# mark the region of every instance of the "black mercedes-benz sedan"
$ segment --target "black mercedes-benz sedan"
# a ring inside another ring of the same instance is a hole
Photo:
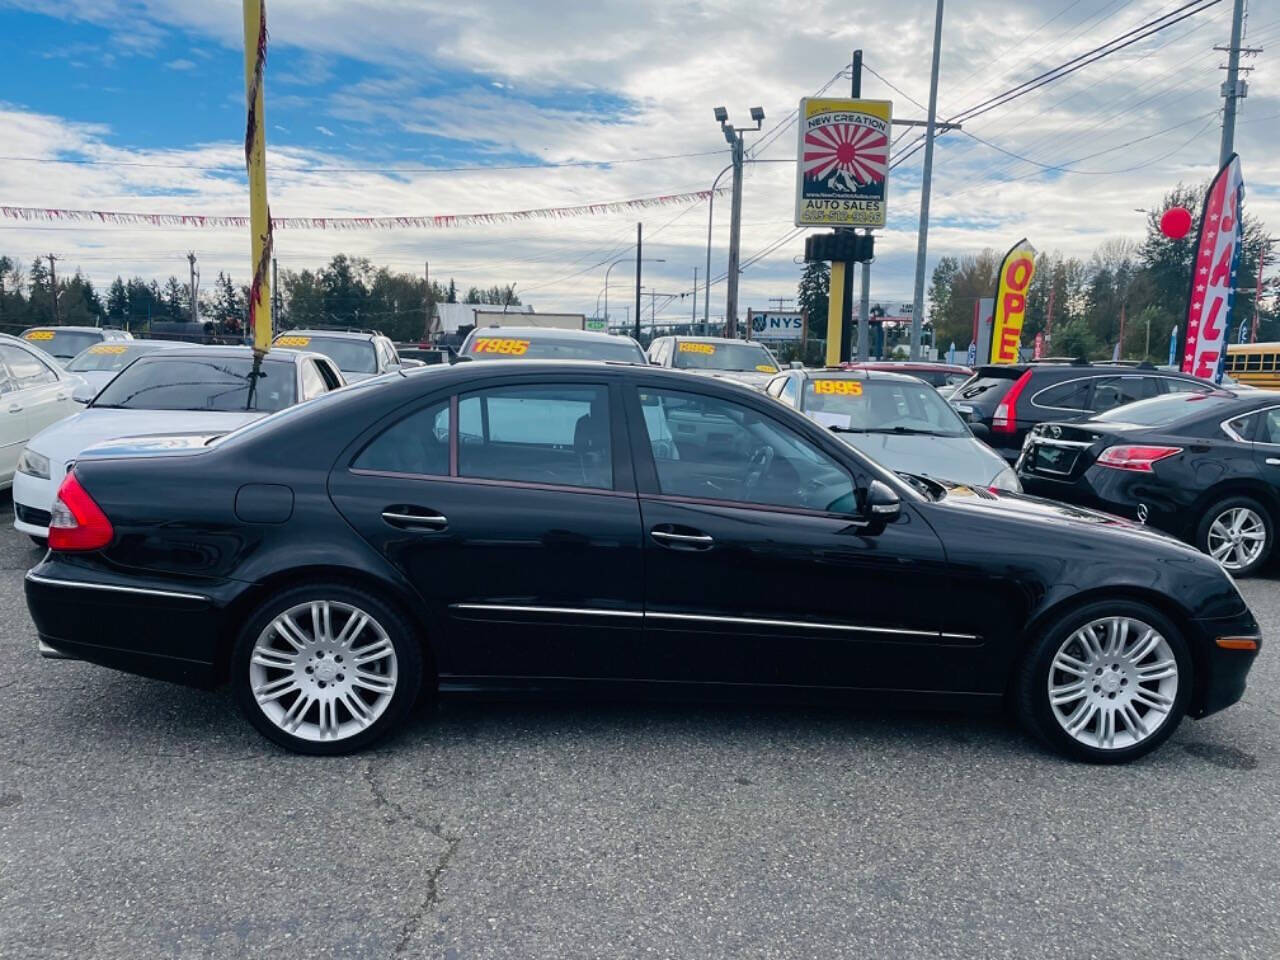
[[[1208,553],[1236,576],[1254,574],[1270,557],[1280,519],[1280,397],[1273,393],[1217,391],[1209,394],[1177,393],[1128,404],[1082,422],[1038,424],[1028,436],[1017,465],[1020,481],[1028,492],[1106,511],[1162,529]]]
[[[229,684],[249,721],[274,742],[304,753],[339,753],[365,747],[402,724],[420,693],[570,692],[707,696],[771,691],[806,700],[833,695],[853,703],[993,707],[1009,701],[1030,730],[1064,754],[1112,763],[1143,755],[1169,736],[1186,713],[1199,718],[1239,700],[1260,643],[1258,626],[1227,572],[1188,546],[1119,519],[1069,506],[890,473],[799,413],[738,385],[630,364],[531,361],[424,368],[318,398],[220,437],[190,435],[123,440],[82,453],[60,490],[50,526],[50,553],[26,578],[27,599],[45,652],[191,684]]]

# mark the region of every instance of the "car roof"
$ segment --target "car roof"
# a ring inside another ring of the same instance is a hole
[[[913,361],[869,360],[867,361],[852,361],[847,364],[848,369],[910,370],[929,370],[955,372],[972,372],[970,367],[959,364],[953,364],[937,361]]]
[[[483,327],[476,327],[472,332],[471,336],[481,336],[495,330],[504,335],[518,335],[523,337],[538,336],[549,336],[558,337],[568,340],[597,340],[604,338],[623,340],[635,343],[634,339],[626,335],[617,335],[604,332],[552,327],[491,325]]]
[[[103,327],[84,325],[38,325],[24,329],[24,333],[37,330],[67,331],[74,332],[90,332],[101,333],[105,335],[108,333],[123,333],[128,332],[118,328]]]
[[[252,347],[229,345],[184,345],[175,343],[175,347],[163,351],[168,357],[179,356],[238,358],[252,357],[254,351]],[[266,361],[296,363],[307,357],[316,357],[321,355],[311,351],[274,347],[262,358]]]
[[[766,346],[759,341],[749,341],[738,338],[707,336],[685,335],[673,335],[672,339],[684,341],[715,343],[738,344],[750,344]]]
[[[353,339],[368,341],[382,335],[375,331],[314,329],[301,328],[282,331],[276,337],[289,336],[327,337]]]
[[[903,373],[871,367],[838,368],[806,368],[783,372],[797,373],[806,379],[846,379],[869,380],[918,384],[922,382],[916,377]]]

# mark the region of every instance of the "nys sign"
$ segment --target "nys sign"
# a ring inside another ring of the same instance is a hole
[[[778,312],[751,312],[751,336],[755,339],[773,341],[785,341],[800,340],[803,335],[804,322],[802,312]]]

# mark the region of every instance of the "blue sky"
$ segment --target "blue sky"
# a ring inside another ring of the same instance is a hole
[[[868,73],[863,94],[894,99],[897,116],[922,116],[933,8],[927,0],[860,9],[856,23],[838,0],[783,5],[771,0],[601,0],[590,5],[528,0],[271,0],[267,106],[273,211],[285,216],[442,214],[575,204],[705,189],[728,158],[710,108],[723,103],[740,122],[756,103],[767,109],[765,158],[793,157],[796,133],[785,121],[797,101],[835,78],[855,44],[867,49],[867,64],[899,90]],[[244,119],[239,0],[0,0],[0,155],[97,160],[82,166],[0,159],[0,204],[239,215],[246,207],[239,143]],[[1087,256],[1102,239],[1140,236],[1144,221],[1132,208],[1154,204],[1175,182],[1208,179],[1217,155],[1218,45],[1226,42],[1229,3],[965,127],[1028,163],[956,133],[938,140],[929,260],[1007,246],[1025,234],[1039,247]],[[434,274],[480,285],[516,280],[538,308],[593,310],[609,258],[627,253],[638,217],[645,220],[655,288],[685,290],[706,256],[706,205],[618,215],[439,232],[324,233],[295,231],[279,236],[281,267],[316,267],[337,252],[356,253],[407,270],[431,260]],[[1173,7],[1172,0],[1037,0],[1014,7],[989,0],[949,0],[940,99],[944,117]],[[225,231],[0,223],[0,248],[24,260],[52,248],[102,282],[120,272],[162,277],[182,270],[186,249],[197,249],[206,273],[246,271],[245,238]],[[781,162],[751,169],[744,190],[743,257],[777,246],[742,276],[743,308],[794,294],[803,236],[790,237],[793,166]],[[1262,56],[1237,134],[1256,211],[1280,226],[1280,144],[1276,68]],[[917,156],[892,172],[889,224],[879,242],[872,297],[892,304],[911,297],[921,160]],[[1249,41],[1280,43],[1280,17],[1255,2]],[[611,165],[465,172],[445,169],[583,160],[629,160]],[[712,273],[723,273],[728,202],[717,202]],[[1093,154],[1072,173],[1042,169]],[[722,310],[723,286],[713,289],[712,315]]]

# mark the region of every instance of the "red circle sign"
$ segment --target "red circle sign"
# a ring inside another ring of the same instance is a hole
[[[1176,240],[1185,237],[1190,230],[1192,223],[1192,215],[1185,207],[1171,207],[1161,216],[1160,223],[1161,232],[1168,238]]]

